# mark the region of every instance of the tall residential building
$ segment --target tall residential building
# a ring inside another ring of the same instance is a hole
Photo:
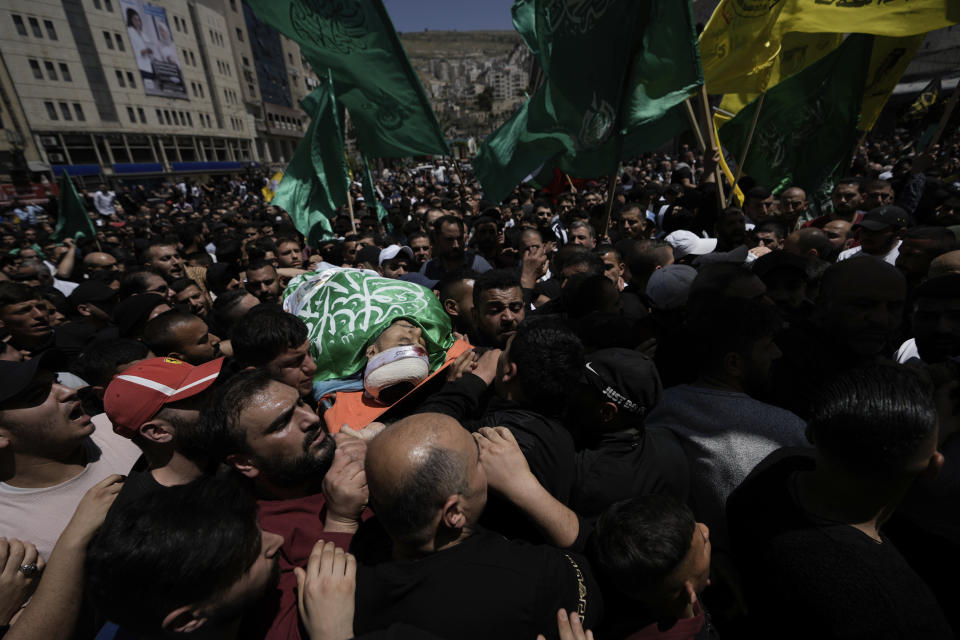
[[[23,179],[24,170],[34,182],[44,170],[58,172],[62,166],[74,176],[116,176],[241,169],[250,161],[269,162],[288,160],[307,122],[295,103],[306,94],[308,76],[296,45],[272,31],[280,79],[296,78],[298,84],[292,95],[288,85],[279,110],[271,107],[276,97],[263,95],[265,80],[248,27],[250,11],[237,0],[7,0],[0,5],[0,128],[0,180]]]

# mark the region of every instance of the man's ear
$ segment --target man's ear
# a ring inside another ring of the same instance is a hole
[[[88,303],[82,303],[77,305],[76,309],[79,314],[85,317],[90,317],[91,315],[90,309]]]
[[[501,382],[507,383],[511,381],[516,377],[517,373],[517,368],[516,364],[512,362],[508,362],[507,369],[503,374],[501,378]]]
[[[466,516],[461,507],[460,502],[461,498],[458,494],[448,497],[444,504],[441,516],[442,523],[449,529],[462,529],[466,524]]]
[[[690,580],[684,581],[684,590],[686,593],[686,599],[688,604],[693,605],[698,601],[698,597],[693,584]]]
[[[171,633],[189,633],[194,632],[201,628],[207,621],[206,617],[203,617],[194,605],[185,605],[170,612],[162,621],[161,626],[164,632]]]
[[[739,379],[743,372],[743,358],[739,353],[731,352],[725,355],[722,360],[724,372],[733,377]]]
[[[618,415],[618,408],[613,402],[605,402],[600,406],[599,413],[601,422],[606,423],[611,421]]]
[[[140,426],[138,431],[144,438],[152,442],[160,444],[171,443],[173,436],[170,425],[164,420],[155,418]]]
[[[460,317],[459,308],[456,300],[452,298],[448,298],[441,301],[443,305],[444,309],[449,316],[454,317]]]
[[[938,476],[944,464],[945,460],[943,454],[937,451],[929,458],[927,466],[922,474],[930,478],[934,478]],[[0,436],[0,440],[2,440],[2,436]]]
[[[365,356],[368,360],[372,358],[379,352],[376,346],[375,342],[366,348],[365,352]]]
[[[255,479],[259,474],[259,469],[254,463],[248,455],[236,454],[231,454],[226,457],[226,462],[240,473],[245,476],[251,479]]]

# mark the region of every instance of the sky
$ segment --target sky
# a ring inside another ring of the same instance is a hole
[[[383,0],[396,30],[400,32],[431,30],[514,30],[510,10],[514,0]]]

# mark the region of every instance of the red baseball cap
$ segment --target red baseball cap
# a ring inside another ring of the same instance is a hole
[[[104,409],[116,433],[131,439],[143,424],[153,418],[165,404],[183,400],[198,394],[212,385],[218,377],[224,362],[224,357],[196,366],[170,357],[159,357],[141,361],[114,377],[106,389],[104,396]]]

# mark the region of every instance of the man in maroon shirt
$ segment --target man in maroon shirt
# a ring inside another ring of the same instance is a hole
[[[284,543],[278,555],[281,572],[278,590],[262,600],[243,625],[244,635],[272,640],[301,638],[297,609],[295,567],[306,566],[313,546],[319,540],[329,541],[344,549],[348,548],[365,508],[368,495],[364,470],[365,442],[348,434],[328,435],[321,419],[304,403],[297,389],[272,379],[265,370],[244,371],[226,382],[204,413],[204,423],[215,443],[210,443],[231,467],[251,481],[258,497],[260,524],[263,529],[284,536]]]

